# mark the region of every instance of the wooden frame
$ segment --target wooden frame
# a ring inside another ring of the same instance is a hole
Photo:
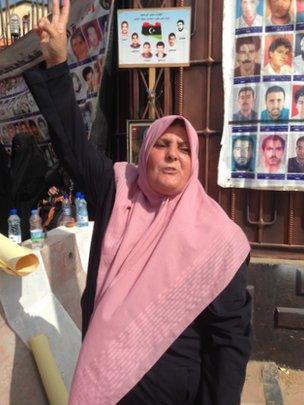
[[[127,120],[127,148],[128,162],[130,163],[137,164],[138,162],[139,152],[145,132],[147,131],[153,121],[154,120]]]

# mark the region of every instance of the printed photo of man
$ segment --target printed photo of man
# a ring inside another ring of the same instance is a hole
[[[129,25],[127,21],[122,21],[121,24],[121,33],[122,39],[126,39],[128,35]]]
[[[136,49],[140,48],[139,37],[137,33],[133,33],[131,37],[131,42],[130,47],[134,49]]]
[[[143,50],[142,54],[141,54],[143,58],[147,59],[152,58],[153,55],[151,51],[151,44],[149,42],[145,42],[143,45]]]
[[[232,140],[232,171],[252,172],[254,171],[255,153],[255,143],[253,137],[244,135],[240,135],[238,136],[234,136]]]
[[[259,5],[259,0],[239,0],[238,5],[241,9],[241,16],[236,19],[236,28],[243,28],[257,26],[262,26],[263,22],[263,16],[258,14],[257,9]]]
[[[296,0],[296,8],[297,12],[296,17],[296,23],[300,23],[304,22],[304,1],[302,0]]]
[[[293,59],[293,69],[295,74],[303,75],[304,73],[304,34],[297,34],[296,37],[296,47],[295,56]]]
[[[171,48],[174,48],[176,43],[176,37],[175,33],[170,33],[168,36],[168,43]]]
[[[270,44],[267,55],[268,62],[265,66],[262,72],[265,75],[290,75],[292,72],[291,64],[292,46],[290,42],[287,38],[282,36],[283,37],[275,37]]]
[[[294,103],[294,107],[293,110],[296,110],[296,114],[292,115],[292,119],[297,119],[304,120],[304,86],[302,86],[298,88],[298,86],[294,86],[294,95],[293,99]]]
[[[280,86],[275,85],[268,88],[265,94],[265,101],[266,109],[262,111],[261,116],[261,121],[270,121],[287,120],[289,117],[289,108],[284,107],[286,99],[285,90]]]
[[[284,165],[285,149],[286,141],[282,136],[274,134],[276,135],[271,135],[264,137],[261,146],[261,154],[260,158],[261,168],[263,172],[271,173],[275,173],[284,171]]]
[[[296,146],[296,156],[288,159],[288,172],[291,173],[304,173],[304,136],[302,136],[297,139]]]
[[[259,53],[261,42],[260,38],[257,36],[249,36],[237,38],[236,43],[236,64],[234,74],[235,77],[242,76],[254,76],[260,74],[261,65],[256,61],[260,61],[260,53]]]
[[[156,53],[156,57],[160,59],[160,58],[164,58],[168,55],[165,52],[165,46],[164,42],[160,41],[158,43],[157,41],[156,48],[157,52]]]
[[[181,19],[177,21],[177,30],[176,35],[178,39],[186,39],[188,32],[185,28],[185,25],[184,20]]]
[[[89,56],[89,50],[85,38],[80,29],[77,29],[73,34],[71,38],[71,47],[74,55],[77,61],[81,61],[87,59]]]
[[[233,114],[233,121],[250,121],[257,120],[258,116],[256,111],[254,111],[254,105],[256,100],[255,95],[253,88],[249,86],[246,86],[239,89],[237,96],[237,102],[239,109],[238,111]]]
[[[267,26],[276,25],[284,25],[293,23],[292,6],[292,0],[268,0],[268,5],[269,13],[266,19],[265,25]]]
[[[95,20],[86,24],[83,28],[85,35],[89,48],[89,52],[90,56],[98,55],[100,52],[102,40],[102,34],[99,27],[97,20]]]

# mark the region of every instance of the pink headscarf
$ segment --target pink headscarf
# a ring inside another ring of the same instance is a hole
[[[148,131],[141,148],[138,167],[125,163],[115,164],[116,186],[116,196],[113,210],[103,243],[93,315],[80,354],[70,396],[70,405],[116,404],[137,383],[192,321],[210,304],[229,283],[249,252],[249,245],[245,236],[238,226],[230,220],[220,206],[206,194],[198,178],[198,140],[196,132],[188,120],[179,116],[168,116],[155,121]],[[187,131],[191,150],[191,175],[183,191],[172,198],[159,195],[152,190],[147,180],[146,170],[149,153],[157,139],[173,124],[176,119],[183,120]]]

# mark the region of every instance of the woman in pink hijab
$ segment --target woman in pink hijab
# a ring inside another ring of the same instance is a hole
[[[66,62],[65,28],[68,16],[69,1],[65,0],[63,9],[60,14],[58,1],[54,1],[54,16],[52,24],[45,18],[41,19],[38,30],[47,64],[26,72],[25,78],[41,111],[48,123],[54,149],[73,180],[81,187],[96,210],[86,288],[82,298],[83,322],[83,343],[75,372],[69,399],[69,405],[102,405],[118,403],[122,405],[179,404],[230,405],[239,404],[250,348],[250,298],[246,292],[246,259],[249,253],[249,243],[240,228],[230,220],[220,206],[207,195],[198,179],[198,136],[188,120],[179,116],[163,117],[152,124],[143,141],[137,166],[126,163],[115,164],[86,140],[84,127],[74,95],[72,82]]]

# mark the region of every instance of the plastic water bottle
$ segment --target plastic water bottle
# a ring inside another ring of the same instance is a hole
[[[32,246],[32,249],[38,249],[43,247],[44,241],[44,233],[40,216],[37,209],[33,209],[31,212],[31,216],[29,221],[30,223],[30,230]]]
[[[21,232],[20,219],[18,215],[17,214],[17,210],[15,209],[11,209],[10,211],[10,215],[8,219],[8,238],[16,243],[20,244],[22,239],[21,236]]]
[[[77,214],[79,210],[79,205],[81,198],[81,192],[76,192],[75,200],[76,212],[76,221],[77,219]]]
[[[68,226],[73,226],[74,224],[74,220],[72,216],[72,213],[70,200],[67,194],[64,194],[64,199],[62,203],[62,207],[63,215],[61,223],[61,225]]]
[[[85,199],[83,194],[77,192],[75,201],[76,205],[76,214],[77,226],[80,227],[87,227],[89,224],[88,218],[87,203]]]

